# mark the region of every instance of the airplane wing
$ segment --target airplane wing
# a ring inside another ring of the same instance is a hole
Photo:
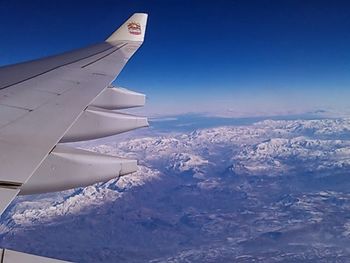
[[[29,194],[63,190],[109,180],[118,176],[134,172],[137,168],[136,161],[99,154],[68,147],[62,143],[94,139],[112,135],[148,125],[148,119],[114,111],[131,107],[143,106],[145,101],[144,95],[111,85],[131,57],[143,43],[147,19],[147,14],[136,13],[132,16],[104,42],[81,49],[55,56],[0,68],[0,216],[17,194]],[[7,256],[15,253],[3,251],[5,261]]]

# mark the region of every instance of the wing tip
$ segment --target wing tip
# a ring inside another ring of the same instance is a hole
[[[128,41],[143,42],[147,23],[148,15],[147,13],[134,13],[129,19],[110,36],[105,41],[114,44],[112,43],[123,41]]]

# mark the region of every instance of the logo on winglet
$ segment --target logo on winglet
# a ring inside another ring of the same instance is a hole
[[[140,23],[134,22],[129,22],[131,23],[127,23],[129,24],[127,25],[129,33],[135,35],[140,35],[141,33],[141,27]]]

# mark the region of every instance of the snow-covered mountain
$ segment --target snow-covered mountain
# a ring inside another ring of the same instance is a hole
[[[350,136],[350,119],[330,120],[266,121],[257,123],[251,126],[231,127],[221,127],[210,129],[205,129],[186,134],[171,136],[141,138],[120,143],[115,148],[115,154],[123,154],[127,153],[131,156],[135,156],[147,163],[156,163],[160,161],[168,163],[167,167],[184,170],[198,169],[198,167],[216,165],[211,159],[216,159],[220,154],[225,161],[230,160],[233,167],[237,167],[236,173],[244,172],[251,175],[260,174],[276,175],[302,169],[306,171],[320,171],[328,169],[350,167],[350,141],[344,138]]]
[[[342,136],[350,134],[350,119],[340,119],[331,120],[318,120],[274,121],[269,120],[263,121],[250,126],[230,127],[222,127],[198,130],[188,134],[180,134],[139,138],[125,141],[117,144],[97,145],[87,149],[93,151],[132,158],[140,159],[140,170],[135,174],[116,179],[104,184],[98,184],[81,189],[71,190],[60,193],[26,197],[19,197],[12,208],[10,213],[15,224],[29,224],[37,221],[48,220],[52,217],[73,213],[79,213],[87,207],[115,200],[126,190],[160,177],[161,171],[188,172],[203,174],[205,170],[218,165],[215,160],[219,158],[226,163],[231,163],[231,170],[236,173],[251,175],[263,174],[268,175],[281,175],[295,170],[314,171],[321,171],[336,168],[350,168],[350,141],[336,139]],[[331,135],[335,139],[328,139]]]
[[[164,135],[140,136],[134,139],[94,145],[88,144],[79,146],[94,151],[131,158],[138,158],[141,167],[137,173],[92,186],[56,193],[18,197],[1,218],[1,246],[19,247],[28,252],[38,251],[49,256],[55,256],[56,250],[37,249],[34,245],[21,243],[19,238],[33,231],[41,233],[41,240],[47,234],[48,243],[52,238],[50,229],[62,224],[73,233],[75,224],[80,226],[86,217],[93,221],[94,231],[107,232],[99,222],[99,212],[106,218],[112,218],[125,226],[141,224],[137,233],[130,234],[131,241],[138,235],[148,236],[152,231],[152,244],[157,244],[159,255],[146,244],[139,244],[141,252],[154,261],[177,261],[194,259],[211,261],[208,251],[218,258],[217,253],[230,255],[238,260],[245,248],[238,249],[238,244],[253,244],[256,240],[277,238],[284,233],[306,226],[304,220],[310,220],[310,224],[321,224],[328,220],[325,211],[347,213],[347,207],[333,206],[324,210],[333,201],[350,203],[350,197],[345,193],[350,167],[350,119],[321,119],[317,120],[267,120],[244,126],[228,126],[197,130],[193,132]],[[344,240],[349,236],[349,221],[342,218],[338,227]],[[79,260],[79,253],[72,248],[67,253],[66,259]],[[134,258],[138,251],[129,252],[130,244],[126,241],[124,249],[129,253],[120,252],[126,260],[128,253]],[[181,233],[192,236],[193,228],[200,232],[192,240],[184,237]],[[209,245],[200,238],[215,237],[216,242]],[[83,256],[84,261],[93,262],[96,256]],[[172,241],[173,250],[163,247]],[[119,236],[114,238],[119,242],[123,233],[118,229]],[[91,240],[85,246],[99,246]],[[101,261],[110,262],[108,256]],[[341,185],[337,185],[338,180],[344,180]],[[83,228],[86,233],[93,230]],[[129,217],[128,222],[123,221],[125,217]],[[169,240],[163,239],[168,234]]]

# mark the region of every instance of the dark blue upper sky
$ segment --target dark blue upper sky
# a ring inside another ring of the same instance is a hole
[[[129,63],[117,80],[117,84],[147,93],[149,98],[150,111],[160,111],[164,113],[195,111],[222,112],[229,110],[233,113],[258,114],[270,114],[332,108],[342,110],[349,106],[350,88],[350,1],[301,1],[297,0],[271,1],[265,0],[247,1],[184,1],[161,0],[147,1],[67,1],[63,0],[37,1],[12,1],[0,1],[0,64],[7,64],[49,55],[101,41],[117,28],[129,16],[135,12],[146,12],[150,15],[145,44]]]

